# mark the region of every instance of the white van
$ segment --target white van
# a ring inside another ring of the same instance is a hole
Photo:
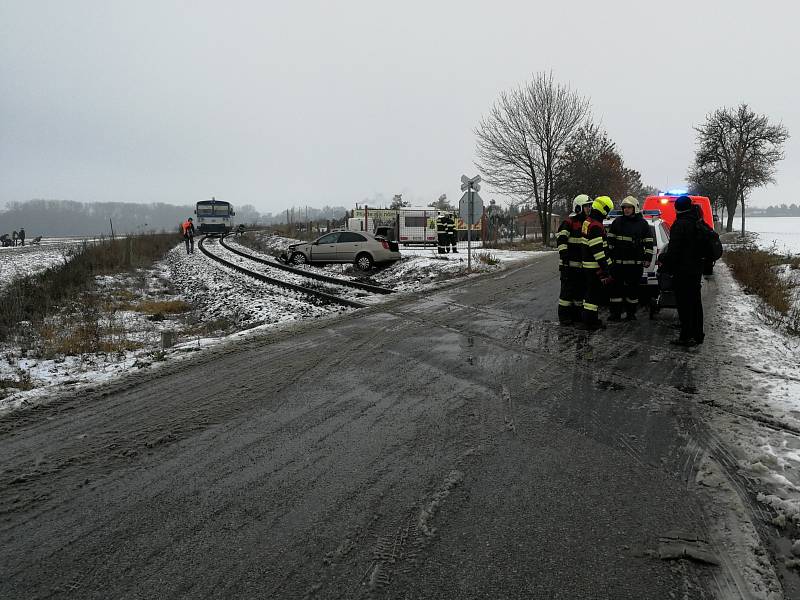
[[[365,227],[364,209],[354,209],[354,216],[348,219],[348,229],[352,231],[367,231],[374,232],[380,229],[393,232],[398,220],[400,228],[398,242],[404,245],[433,245],[437,245],[436,220],[441,211],[431,207],[404,207],[396,209],[377,209],[369,208]]]

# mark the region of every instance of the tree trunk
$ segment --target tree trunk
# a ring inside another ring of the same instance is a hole
[[[727,213],[726,228],[726,232],[731,232],[733,228],[733,222],[735,215],[737,206],[738,198],[736,195],[733,195],[734,200],[732,204],[730,202],[726,202]]]
[[[745,199],[743,194],[742,193],[741,200],[741,234],[743,238],[745,235]]]

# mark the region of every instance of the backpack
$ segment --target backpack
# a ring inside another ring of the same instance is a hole
[[[697,229],[703,250],[703,256],[713,262],[719,260],[723,253],[723,247],[718,233],[713,229],[703,220],[699,219],[697,222]]]

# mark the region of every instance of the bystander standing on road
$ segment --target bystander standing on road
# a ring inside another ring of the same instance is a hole
[[[18,233],[18,237],[22,246],[26,245],[25,244],[25,240],[26,234],[24,228],[21,228]]]
[[[187,254],[193,253],[194,249],[194,236],[195,230],[191,216],[182,224],[181,228],[185,243],[187,252]]]
[[[675,345],[690,346],[703,343],[704,338],[703,313],[701,294],[701,283],[706,250],[698,228],[698,212],[693,209],[691,198],[684,195],[675,200],[676,219],[671,228],[669,245],[661,260],[665,272],[671,273],[680,324],[680,336],[671,342]]]

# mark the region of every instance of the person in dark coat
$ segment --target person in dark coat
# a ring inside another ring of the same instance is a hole
[[[449,250],[449,243],[447,231],[447,219],[445,214],[440,214],[436,220],[437,244],[437,250],[438,254],[445,254],[446,250]]]
[[[446,226],[448,245],[449,243],[448,252],[458,253],[457,246],[457,236],[456,223],[454,218],[452,214],[448,214],[447,219]]]
[[[670,230],[670,239],[668,247],[660,260],[665,271],[672,274],[673,286],[680,324],[680,333],[678,338],[670,343],[681,346],[691,346],[704,343],[703,310],[701,296],[701,284],[705,258],[705,250],[698,228],[698,212],[693,209],[691,198],[684,195],[676,199],[675,204],[676,218]]]
[[[18,237],[22,246],[24,247],[26,234],[24,228],[21,228],[18,233]]]
[[[615,218],[609,227],[607,234],[611,275],[614,281],[610,295],[610,312],[609,321],[620,321],[623,309],[626,311],[626,320],[635,320],[639,299],[639,290],[644,267],[649,266],[652,260],[654,243],[649,224],[645,220],[639,210],[638,200],[632,196],[627,196],[620,205],[623,214]]]

